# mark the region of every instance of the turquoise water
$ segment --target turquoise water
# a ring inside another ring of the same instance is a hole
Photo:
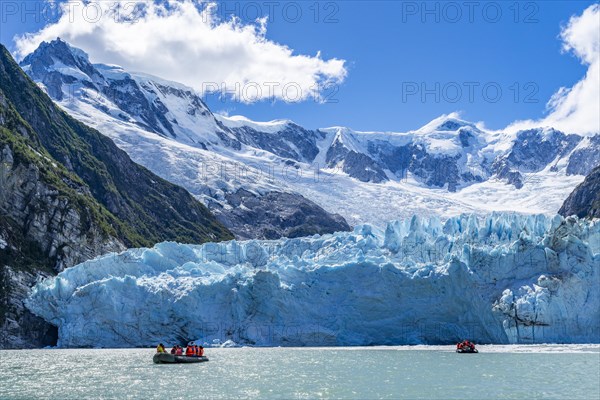
[[[437,398],[444,399],[461,398],[482,399],[529,398],[600,399],[600,345],[585,346],[481,346],[479,354],[456,354],[451,347],[437,346],[354,348],[258,348],[206,349],[210,362],[201,364],[157,365],[152,363],[153,349],[111,350],[64,350],[0,351],[0,399],[113,399],[130,398],[134,399],[259,398],[310,399],[317,398]]]

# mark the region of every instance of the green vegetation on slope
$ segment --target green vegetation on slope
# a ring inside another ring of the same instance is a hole
[[[19,149],[20,157],[29,162],[35,160],[33,148],[44,157],[57,161],[55,171],[45,163],[43,168],[45,180],[53,185],[72,200],[80,204],[107,234],[114,234],[129,247],[150,246],[160,241],[170,240],[191,243],[232,239],[231,233],[215,219],[211,213],[185,190],[162,179],[135,163],[108,138],[71,117],[59,108],[19,67],[5,48],[0,45],[0,86],[14,114],[18,115],[19,121],[30,130],[28,139],[17,133],[6,124],[2,132],[2,141],[10,142]],[[70,191],[66,181],[85,183],[91,196],[77,195]]]

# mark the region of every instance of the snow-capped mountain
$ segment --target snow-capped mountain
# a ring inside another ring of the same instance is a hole
[[[514,211],[533,213],[555,213],[568,195],[600,161],[600,135],[585,138],[544,127],[512,134],[490,131],[452,115],[437,118],[421,128],[410,132],[360,132],[342,127],[310,130],[289,121],[254,122],[245,118],[214,115],[191,88],[155,77],[125,71],[119,67],[91,63],[85,53],[58,40],[42,45],[20,63],[24,70],[37,82],[68,112],[109,136],[136,161],[166,179],[183,186],[200,199],[240,238],[270,238],[344,229],[345,221],[329,213],[339,213],[351,224],[372,223],[377,225],[414,214],[451,216],[465,212]]]
[[[70,46],[64,42],[57,40],[50,43],[42,43],[38,50],[24,59],[21,64],[26,72],[43,87],[52,98],[58,101],[71,101],[74,97],[93,105],[103,112],[122,121],[135,124],[147,131],[166,137],[175,138],[181,142],[203,145],[211,141],[218,141],[218,137],[209,135],[223,132],[202,100],[190,89],[172,82],[167,83],[155,77],[146,76],[142,74],[130,74],[119,67],[100,64],[92,65],[86,53]],[[197,136],[198,131],[206,133],[201,136]]]
[[[23,305],[23,301],[37,280],[94,257],[112,251],[121,251],[128,247],[151,246],[158,242],[171,240],[196,243],[210,242],[233,239],[233,235],[203,206],[184,189],[164,180],[134,162],[107,137],[66,114],[24,74],[6,48],[0,44],[0,348],[25,348],[51,345],[56,341],[55,329],[30,313]]]
[[[116,66],[90,63],[87,54],[58,39],[50,43],[44,43],[21,63],[22,68],[62,106],[76,117],[97,128],[130,154],[133,159],[166,179],[180,184],[205,203],[238,238],[278,238],[282,236],[292,237],[346,230],[350,229],[343,217],[326,211],[315,203],[284,186],[274,184],[262,178],[260,168],[241,168],[253,161],[264,161],[253,154],[254,150],[245,148],[238,138],[215,117],[192,89],[148,75],[129,73]]]

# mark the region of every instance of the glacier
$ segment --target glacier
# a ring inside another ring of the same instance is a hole
[[[270,192],[304,197],[330,213],[339,214],[352,226],[368,223],[383,227],[390,219],[409,218],[414,214],[445,217],[468,213],[486,214],[492,211],[555,214],[564,200],[600,160],[600,134],[587,138],[558,131],[548,127],[518,132],[493,131],[480,124],[463,120],[455,113],[443,115],[416,129],[403,132],[360,131],[340,126],[322,128],[301,126],[289,120],[258,122],[239,116],[226,116],[213,113],[195,90],[184,85],[145,74],[128,71],[118,66],[92,63],[87,54],[58,39],[41,46],[22,61],[21,66],[66,112],[109,137],[135,161],[165,179],[183,187],[208,207],[239,238],[272,238],[276,235],[261,235],[257,228],[250,237],[245,229],[239,229],[254,211],[261,211]],[[252,199],[259,199],[257,207],[247,200],[247,210],[241,210],[236,199],[241,191],[250,192]]]
[[[30,310],[59,328],[59,347],[132,347],[197,340],[207,344],[232,341],[241,345],[268,346],[447,344],[466,338],[482,343],[600,343],[600,220],[581,220],[574,217],[493,213],[486,216],[462,215],[447,219],[414,217],[388,223],[385,229],[363,224],[348,232],[292,239],[236,241],[190,245],[167,242],[149,248],[131,249],[119,254],[108,254],[65,270],[55,277],[37,283],[25,304]]]

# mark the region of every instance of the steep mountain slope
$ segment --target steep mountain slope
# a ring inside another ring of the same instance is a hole
[[[181,85],[142,74],[131,74],[118,67],[90,63],[86,54],[60,40],[43,43],[35,52],[24,59],[21,65],[52,97],[70,110],[80,110],[75,115],[89,124],[98,128],[128,152],[133,159],[170,181],[182,185],[203,200],[238,238],[275,238],[300,234],[328,233],[351,229],[342,217],[328,213],[316,204],[285,188],[265,182],[256,182],[252,185],[226,184],[227,178],[221,180],[222,169],[236,167],[230,158],[214,156],[224,148],[241,152],[243,143],[217,120],[194,91]],[[176,176],[184,166],[172,166],[172,156],[164,153],[174,147],[180,149],[188,167],[181,176]],[[228,200],[242,197],[248,199],[249,190],[253,199],[240,207]],[[215,175],[206,180],[202,177],[207,173]],[[187,182],[190,177],[195,180],[194,185]],[[152,142],[152,149],[142,145]],[[111,126],[103,125],[103,121],[109,121]],[[158,153],[162,153],[167,159],[162,159]],[[278,209],[281,213],[270,212]]]
[[[192,89],[154,77],[127,72],[118,67],[90,63],[85,53],[58,40],[42,45],[21,63],[24,69],[72,115],[108,135],[135,160],[169,181],[182,185],[211,209],[240,238],[271,238],[289,231],[271,214],[266,212],[267,199],[281,209],[289,196],[303,196],[313,213],[340,213],[350,224],[371,223],[382,226],[388,221],[414,214],[451,216],[466,212],[515,211],[529,213],[556,213],[565,198],[600,159],[600,135],[584,138],[547,128],[534,129],[513,134],[489,131],[453,115],[443,116],[412,132],[360,132],[342,127],[311,130],[285,120],[258,123],[245,118],[213,115]],[[249,196],[254,199],[240,208],[234,199]],[[250,219],[265,227],[258,230],[248,229]],[[294,219],[302,224],[312,213],[302,213],[303,217]],[[331,218],[324,226],[334,226],[335,218]]]
[[[137,245],[161,241],[167,237],[186,242],[200,242],[230,237],[228,231],[216,221],[207,209],[192,199],[186,191],[157,177],[148,170],[133,163],[128,156],[103,135],[74,119],[55,106],[50,99],[29,80],[3,47],[4,54],[2,60],[3,90],[13,103],[16,109],[38,134],[41,143],[56,160],[81,177],[87,182],[93,195],[113,214],[131,226],[132,231],[124,235],[127,245]]]
[[[120,222],[91,196],[86,184],[55,161],[40,143],[36,133],[19,117],[0,89],[0,328],[0,347],[22,347],[51,345],[56,339],[56,332],[53,328],[31,314],[25,309],[22,302],[38,276],[46,276],[100,254],[126,248],[113,229]]]
[[[184,190],[162,179],[135,163],[108,138],[71,117],[57,107],[18,66],[4,47],[0,46],[0,265],[0,323],[1,327],[0,347],[18,347],[44,345],[52,340],[52,330],[23,309],[22,300],[37,277],[55,273],[97,255],[130,247],[170,240],[196,242],[217,241],[232,238],[230,232],[217,221],[211,213]]]
[[[600,165],[595,168],[591,172],[580,185],[578,185],[565,201],[558,213],[564,216],[575,215],[581,218],[600,218]]]

